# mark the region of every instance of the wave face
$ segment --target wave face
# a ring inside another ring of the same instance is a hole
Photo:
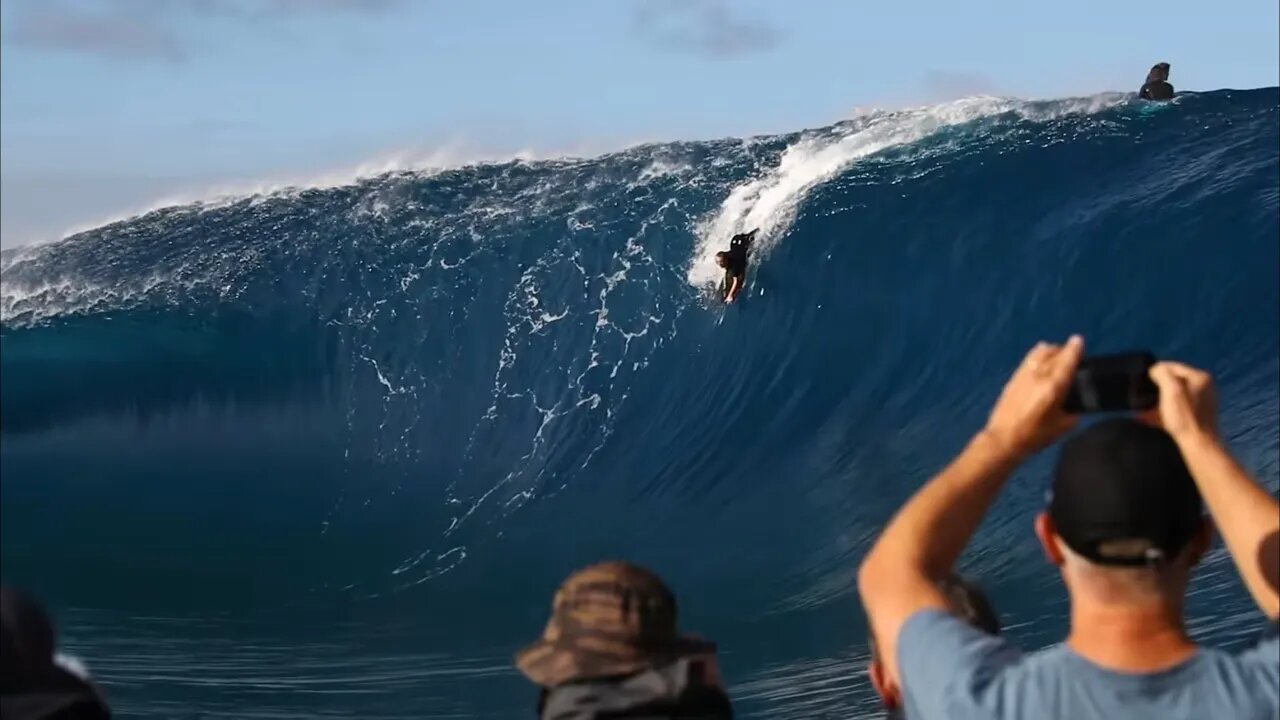
[[[976,430],[1006,375],[1033,341],[1083,332],[1096,353],[1144,347],[1212,369],[1220,380],[1225,434],[1245,465],[1275,490],[1280,327],[1277,90],[1190,94],[1154,107],[1113,96],[1039,103],[981,98],[928,109],[862,115],[830,127],[772,137],[651,145],[593,159],[487,164],[428,174],[392,173],[341,187],[290,191],[164,209],[3,257],[0,413],[4,576],[49,598],[75,652],[103,681],[117,707],[134,717],[273,717],[511,717],[532,712],[535,694],[511,668],[510,653],[539,633],[555,585],[576,566],[621,555],[658,569],[679,593],[684,627],[718,639],[738,710],[744,717],[857,717],[876,713],[862,676],[866,626],[852,585],[855,566],[890,513]],[[1041,457],[1011,482],[966,556],[964,568],[986,584],[1013,635],[1028,648],[1052,642],[1065,631],[1065,599],[1030,534],[1049,464]],[[1228,646],[1252,635],[1257,619],[1221,550],[1197,577],[1191,604],[1196,636]],[[709,300],[713,255],[732,231],[763,227],[750,295],[728,310]]]

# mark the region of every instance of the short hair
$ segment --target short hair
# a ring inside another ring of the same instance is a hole
[[[983,590],[975,583],[953,572],[936,584],[946,600],[949,612],[974,627],[990,635],[1000,635],[999,620],[989,599]],[[877,645],[874,631],[868,627],[868,641],[871,657],[875,658],[877,654]]]
[[[947,599],[951,612],[964,621],[990,635],[1000,635],[999,621],[990,600],[983,590],[974,583],[958,575],[953,574],[939,583],[940,588]]]
[[[1097,563],[1075,552],[1064,542],[1059,546],[1064,556],[1063,573],[1075,577],[1075,583],[1086,582],[1092,594],[1102,594],[1113,598],[1120,597],[1166,595],[1172,592],[1180,592],[1169,584],[1192,569],[1182,564],[1178,560],[1185,557],[1193,543],[1189,542],[1175,558],[1168,562],[1139,566],[1116,566]]]

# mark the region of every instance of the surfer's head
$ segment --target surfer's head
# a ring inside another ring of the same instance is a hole
[[[716,262],[719,267],[724,268],[728,266],[729,262],[729,252],[721,251],[716,253]]]
[[[1169,77],[1170,68],[1170,64],[1166,62],[1161,62],[1153,66],[1147,77],[1147,82],[1167,82]]]

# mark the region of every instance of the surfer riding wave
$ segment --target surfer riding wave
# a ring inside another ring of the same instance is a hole
[[[758,229],[735,235],[730,240],[729,250],[716,253],[716,261],[718,266],[724,269],[725,273],[721,286],[722,299],[727,303],[732,303],[744,287],[750,248]]]

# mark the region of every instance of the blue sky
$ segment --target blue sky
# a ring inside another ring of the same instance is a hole
[[[1047,97],[1136,89],[1156,60],[1172,62],[1172,81],[1180,90],[1277,86],[1280,13],[1274,0],[1172,0],[1166,3],[1083,0],[1067,3],[1009,0],[873,2],[846,0],[4,0],[0,13],[0,239],[6,247],[55,237],[68,228],[147,206],[160,198],[271,178],[303,178],[398,154],[423,155],[442,146],[458,153],[592,152],[643,140],[718,137],[827,125],[856,107],[922,104],[978,93]]]

